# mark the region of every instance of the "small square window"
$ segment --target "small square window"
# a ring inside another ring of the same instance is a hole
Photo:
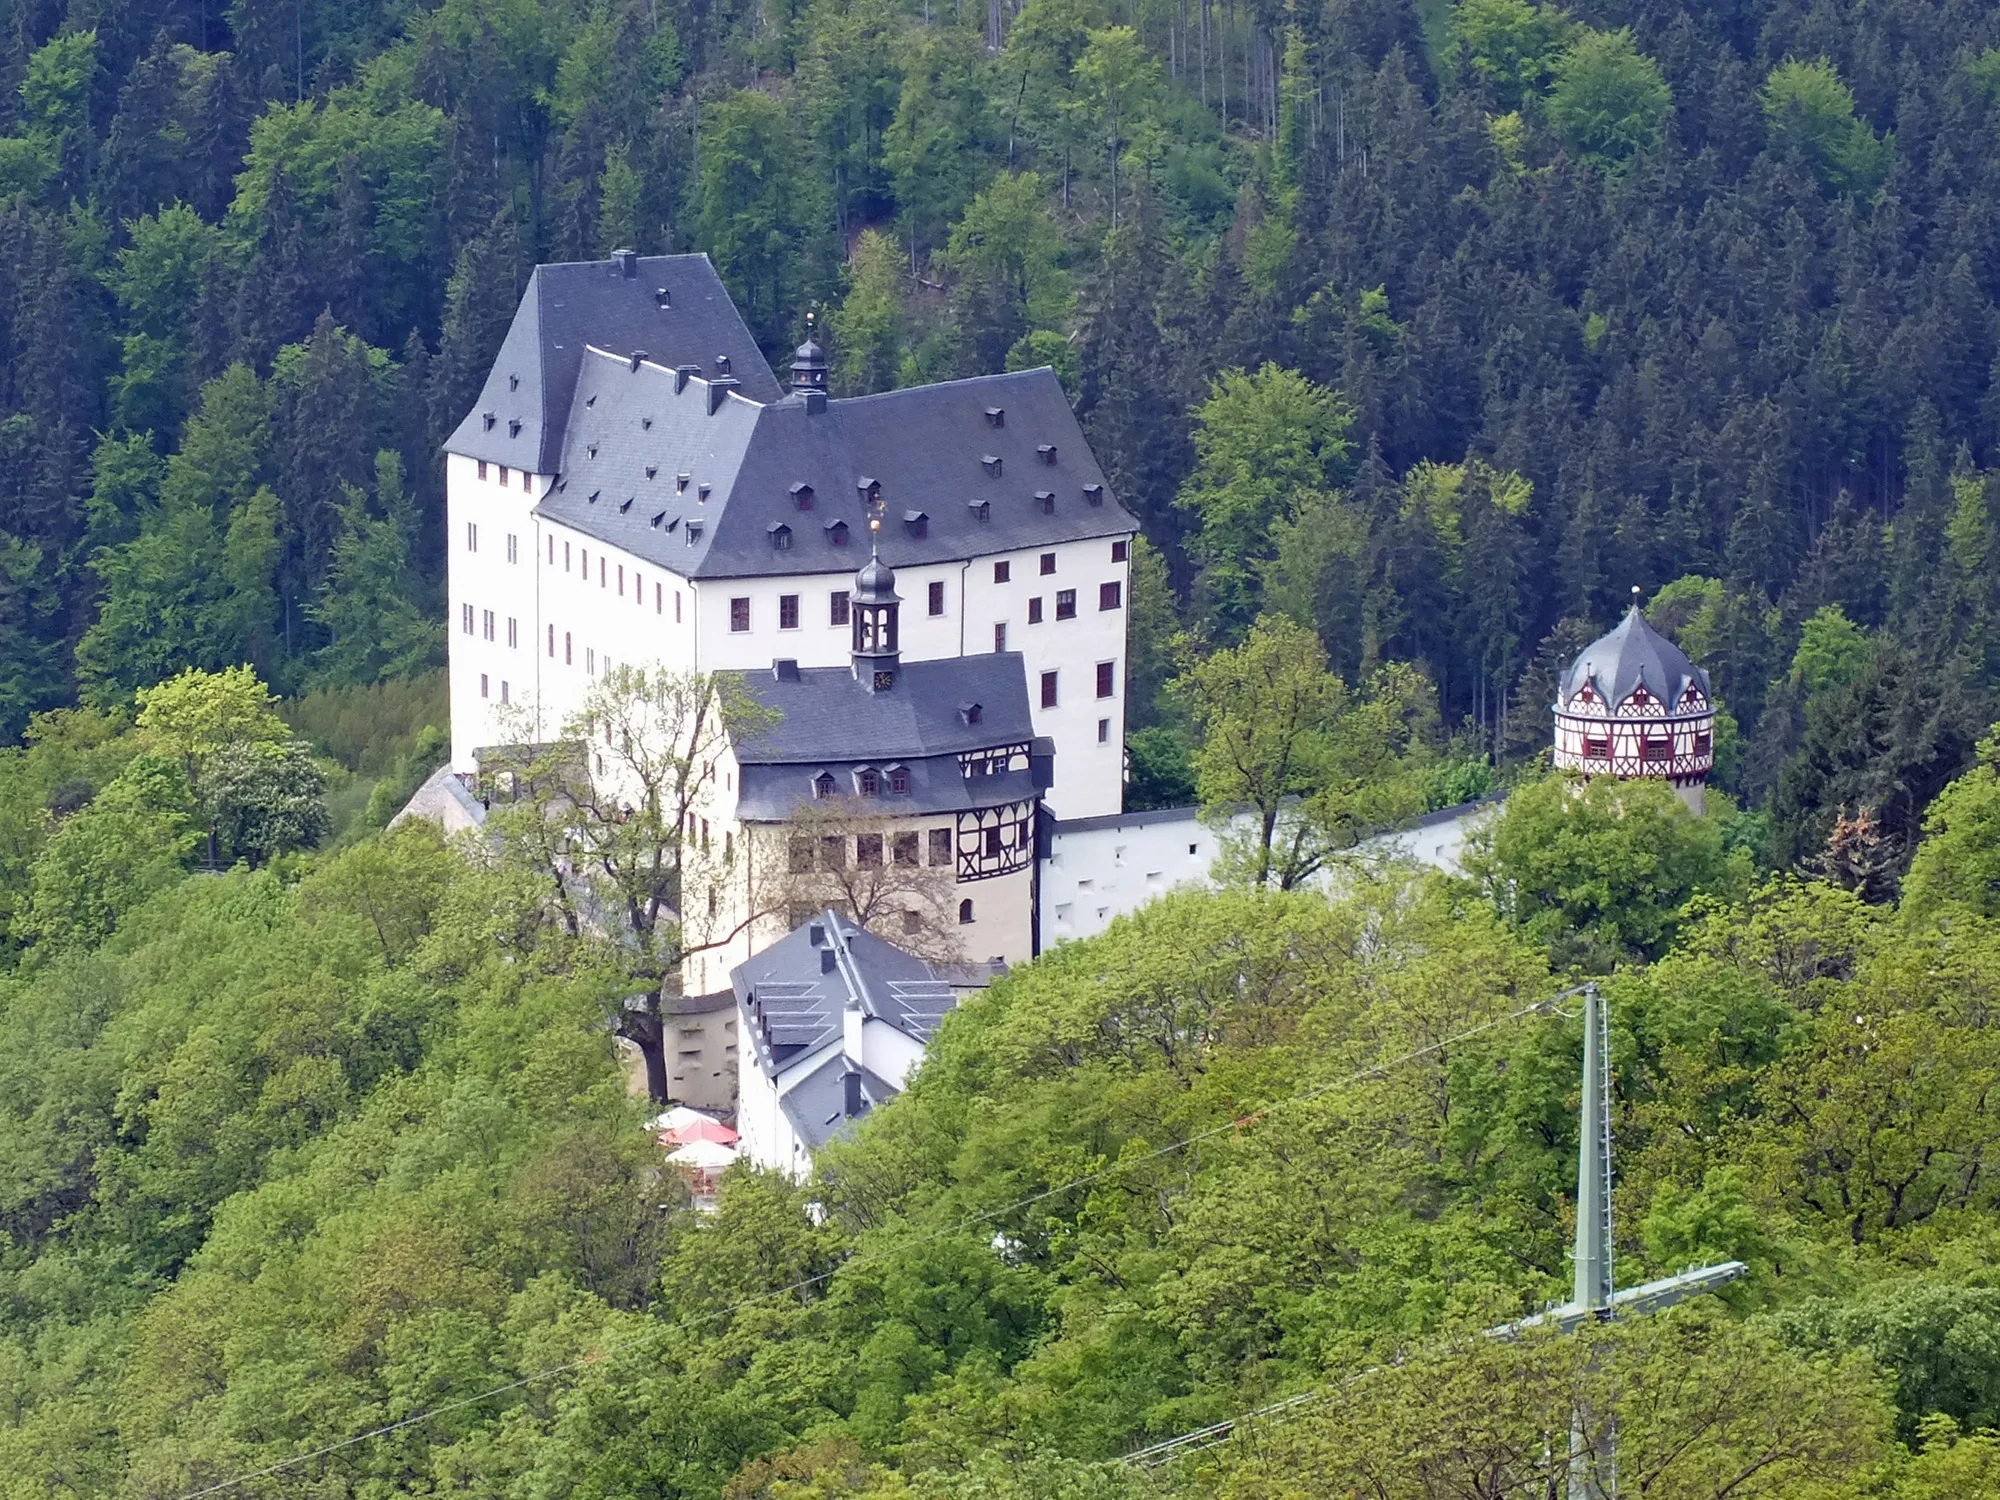
[[[1107,718],[1101,718],[1097,724],[1097,740],[1101,745],[1109,742],[1111,721]]]
[[[945,584],[941,581],[933,581],[928,584],[927,598],[928,614],[932,616],[942,616],[945,611]]]
[[[730,629],[732,633],[740,633],[749,631],[751,627],[751,600],[747,597],[733,597],[730,601]]]
[[[892,849],[894,865],[912,867],[920,864],[920,842],[918,834],[911,832],[894,834]]]
[[[1030,624],[1041,623],[1043,619],[1043,599],[1039,596],[1028,599],[1027,619]]]
[[[837,627],[848,625],[850,620],[850,595],[848,591],[834,591],[830,597],[830,625]]]
[[[1061,620],[1075,618],[1077,612],[1076,599],[1076,589],[1059,590],[1056,596],[1056,619]]]
[[[1100,611],[1116,610],[1122,606],[1122,581],[1113,580],[1101,584],[1099,591],[1099,605]]]
[[[879,833],[862,833],[856,837],[856,861],[861,868],[880,868],[883,863],[883,835]]]
[[[1007,626],[1005,622],[998,622],[994,628],[994,652],[1003,654],[1007,649]]]
[[[779,628],[784,629],[797,629],[799,622],[799,596],[795,594],[780,595],[779,606]]]
[[[1056,570],[1056,554],[1052,552],[1040,553],[1039,566],[1039,572],[1043,575],[1053,575]]]
[[[1113,541],[1111,548],[1111,560],[1115,563],[1122,563],[1128,560],[1129,541],[1122,539]]]
[[[1058,671],[1046,671],[1040,675],[1040,706],[1045,709],[1057,707],[1058,702]]]
[[[822,871],[833,872],[844,869],[846,864],[846,838],[841,835],[823,836],[819,841],[820,867]]]
[[[1113,697],[1115,688],[1115,662],[1107,661],[1098,663],[1096,667],[1096,696],[1101,699]]]
[[[934,828],[928,831],[928,859],[931,866],[947,866],[952,862],[954,853],[953,844],[953,830],[949,828]]]
[[[994,563],[994,580],[996,584],[1010,582],[1011,562],[1002,560]]]

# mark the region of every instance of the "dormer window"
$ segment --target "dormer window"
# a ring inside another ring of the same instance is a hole
[[[594,490],[587,496],[587,503],[595,504],[601,496],[601,490]]]
[[[836,785],[834,778],[830,773],[822,772],[812,782],[813,795],[816,799],[823,800],[831,798],[834,794]]]
[[[971,702],[960,705],[959,711],[963,722],[968,726],[978,725],[982,722],[983,714],[983,706],[976,702]]]
[[[654,294],[657,308],[663,311],[671,309],[671,295],[669,289],[665,287],[658,287]]]
[[[985,409],[985,418],[990,426],[997,429],[1004,427],[1005,415],[1004,408],[998,407],[994,407]]]
[[[704,483],[697,486],[698,501],[705,504],[709,498],[711,487],[708,483]]]
[[[1100,483],[1083,486],[1083,495],[1087,503],[1093,506],[1101,505],[1103,498],[1103,487]]]
[[[701,523],[690,521],[687,525],[684,533],[687,545],[694,546],[699,542],[703,534],[703,527]]]
[[[518,390],[519,382],[518,374],[510,374],[508,378],[508,387],[511,392]]]
[[[782,523],[773,523],[769,528],[770,539],[773,550],[778,551],[790,550],[794,536],[790,527]]]
[[[1044,490],[1035,492],[1034,498],[1043,514],[1050,515],[1055,514],[1055,496],[1053,492]]]
[[[718,374],[727,376],[731,373],[731,363],[730,356],[726,354],[716,354],[714,364]]]
[[[871,506],[879,502],[882,488],[880,481],[874,477],[863,476],[857,480],[857,491],[863,504]]]
[[[975,520],[981,522],[990,522],[991,508],[991,501],[981,500],[968,502],[968,507]]]
[[[998,455],[987,454],[982,456],[980,461],[983,468],[990,477],[1001,477],[1003,468],[1002,460]]]
[[[508,424],[510,437],[518,437],[523,423],[518,419],[510,419]]]
[[[879,795],[879,775],[873,768],[864,768],[856,773],[857,794],[863,797],[873,798]]]
[[[1043,463],[1051,466],[1057,464],[1058,454],[1057,446],[1051,444],[1039,444],[1036,449],[1037,453]]]
[[[689,473],[683,472],[676,475],[676,493],[685,491],[692,477]]]
[[[806,513],[812,509],[814,494],[813,486],[803,482],[797,482],[790,486],[790,493],[797,510]]]
[[[594,444],[587,445],[587,454],[590,459],[595,459],[598,452],[598,445]]]
[[[890,768],[888,774],[889,790],[892,795],[900,796],[909,794],[910,788],[910,775],[907,767],[895,766]]]
[[[825,527],[825,533],[830,544],[836,547],[844,547],[848,545],[849,537],[849,528],[845,520],[834,520]]]
[[[920,510],[909,510],[904,513],[904,520],[908,534],[913,538],[921,539],[927,536],[928,518],[927,513]]]
[[[629,512],[633,504],[636,497],[628,497],[626,501],[620,503],[619,509],[621,514]]]
[[[653,514],[650,524],[653,529],[660,529],[664,522],[666,513],[664,511]]]
[[[491,430],[496,424],[497,418],[495,413],[489,411],[482,414],[483,430]]]

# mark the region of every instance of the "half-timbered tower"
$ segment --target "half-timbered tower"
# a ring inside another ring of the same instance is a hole
[[[1554,763],[1560,768],[1624,779],[1658,779],[1671,783],[1694,813],[1702,812],[1705,782],[1713,766],[1714,710],[1708,674],[1649,624],[1639,607],[1636,587],[1632,606],[1621,624],[1583,650],[1565,675],[1555,705]]]

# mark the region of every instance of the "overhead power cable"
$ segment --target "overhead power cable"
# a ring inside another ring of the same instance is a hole
[[[1005,1203],[973,1213],[945,1226],[847,1257],[828,1270],[762,1292],[724,1307],[654,1326],[571,1361],[550,1365],[471,1395],[462,1397],[175,1496],[173,1500],[198,1500],[308,1464],[472,1406],[600,1364],[612,1356],[648,1346],[670,1334],[725,1319],[748,1309],[822,1285],[844,1268],[873,1264],[1080,1188],[1102,1182],[1218,1137],[1233,1134],[1269,1115],[1369,1079],[1532,1015],[1546,1013],[1573,991],[1565,991],[1396,1056],[1277,1099],[1226,1122]]]

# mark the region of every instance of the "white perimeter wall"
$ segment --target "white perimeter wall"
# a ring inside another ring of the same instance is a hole
[[[1098,935],[1115,920],[1176,886],[1213,887],[1210,872],[1225,832],[1200,821],[1192,808],[1092,819],[1084,826],[1056,827],[1041,874],[1040,941],[1044,949],[1061,941]],[[1450,873],[1459,873],[1459,859],[1468,831],[1497,804],[1487,803],[1451,809],[1430,816],[1416,828],[1363,841],[1360,853],[1382,857],[1400,857]],[[1252,830],[1248,815],[1236,819],[1233,828],[1246,834]]]

